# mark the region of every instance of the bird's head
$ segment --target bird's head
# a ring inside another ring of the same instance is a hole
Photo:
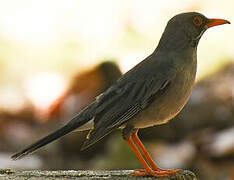
[[[164,32],[167,38],[164,40],[169,41],[171,40],[176,42],[176,40],[178,45],[180,40],[182,45],[182,41],[186,41],[190,43],[193,47],[196,47],[202,35],[208,28],[224,24],[230,24],[230,22],[226,20],[222,19],[210,19],[199,13],[195,12],[189,12],[185,13],[182,13],[177,15],[170,19],[168,23]]]
[[[168,24],[172,24],[176,26],[180,26],[182,28],[189,38],[196,40],[200,39],[201,36],[208,28],[213,27],[218,25],[227,24],[227,23],[230,24],[230,22],[226,20],[222,19],[211,19],[207,18],[203,15],[199,13],[195,12],[188,12],[190,13],[185,13],[179,14],[175,16],[170,20]]]

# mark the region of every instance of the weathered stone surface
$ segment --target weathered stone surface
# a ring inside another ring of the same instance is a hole
[[[169,177],[163,178],[143,177],[137,178],[131,175],[128,175],[133,171],[131,170],[107,171],[90,171],[92,170],[84,171],[77,171],[73,170],[65,171],[43,171],[37,170],[27,171],[23,171],[7,169],[3,169],[1,170],[0,171],[0,179],[3,180],[12,180],[14,179],[21,180],[71,180],[76,179],[83,180],[89,180],[87,179],[98,180],[103,179],[122,180],[126,179],[131,180],[142,180],[140,179],[149,180],[153,179],[158,180],[197,180],[196,176],[190,171],[185,170],[178,173],[174,175],[170,175]]]

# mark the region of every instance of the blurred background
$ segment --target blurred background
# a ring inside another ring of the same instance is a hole
[[[9,0],[0,2],[0,163],[0,168],[31,169],[130,169],[142,167],[132,151],[122,139],[118,130],[85,151],[80,152],[80,147],[88,132],[72,133],[42,149],[33,155],[19,161],[12,161],[9,156],[59,127],[92,101],[99,94],[112,84],[120,76],[153,52],[169,19],[176,14],[189,11],[198,11],[211,18],[224,18],[234,23],[233,1],[229,0],[223,1],[182,0],[178,1],[166,0],[111,0],[87,1],[69,0],[38,0]],[[188,104],[178,116],[167,124],[146,129],[140,131],[140,136],[155,160],[164,168],[182,168],[194,171],[200,179],[213,180],[225,180],[234,179],[234,51],[233,47],[234,37],[234,26],[231,24],[210,29],[203,35],[198,47],[198,66],[197,83]]]

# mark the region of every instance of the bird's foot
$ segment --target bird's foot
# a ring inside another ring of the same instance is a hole
[[[137,177],[146,176],[162,177],[166,177],[171,174],[175,174],[181,171],[177,169],[162,170],[164,169],[160,170],[144,169],[138,169],[134,170],[131,174]]]
[[[164,169],[158,168],[160,169],[156,168],[157,169],[151,168],[155,171],[166,172],[166,173],[171,174],[175,174],[181,171],[180,169]]]

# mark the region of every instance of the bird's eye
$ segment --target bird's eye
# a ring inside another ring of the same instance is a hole
[[[197,26],[201,26],[203,22],[203,21],[202,17],[198,16],[195,16],[193,19],[193,24]]]

